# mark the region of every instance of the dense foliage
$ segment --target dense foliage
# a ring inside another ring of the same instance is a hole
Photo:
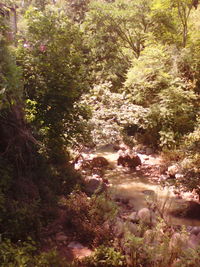
[[[25,241],[28,236],[39,240],[43,227],[57,216],[58,206],[58,197],[67,195],[75,189],[80,189],[82,185],[80,174],[74,171],[70,161],[70,152],[81,145],[94,146],[103,144],[124,142],[131,146],[141,143],[168,154],[173,153],[175,161],[177,153],[180,166],[188,179],[182,182],[187,189],[195,189],[199,195],[200,129],[199,125],[200,117],[199,95],[200,91],[200,43],[199,0],[137,0],[133,1],[121,0],[47,0],[43,1],[39,0],[2,0],[0,4],[0,223],[2,241],[0,248],[0,258],[5,266],[48,266],[50,261],[61,266],[66,263],[59,263],[56,253],[37,254],[34,242],[20,243],[19,240]],[[73,226],[74,235],[82,242],[87,241],[93,246],[106,245],[98,248],[93,256],[88,261],[88,266],[101,266],[101,260],[109,266],[118,266],[117,260],[123,267],[124,259],[121,253],[110,247],[112,237],[103,225],[108,218],[103,216],[115,212],[112,204],[103,197],[88,199],[86,195],[81,193],[72,193],[65,204],[66,218],[66,225]],[[131,240],[131,245],[147,254],[148,250],[141,247],[140,240]],[[139,264],[142,256],[134,260]],[[9,251],[6,257],[3,256],[6,250]]]

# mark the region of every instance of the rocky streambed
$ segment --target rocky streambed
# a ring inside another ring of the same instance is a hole
[[[180,249],[191,248],[196,249],[200,244],[200,206],[196,195],[191,192],[178,191],[169,181],[172,175],[164,164],[161,157],[152,153],[150,150],[145,153],[139,153],[139,151],[132,151],[140,158],[141,164],[137,163],[135,167],[128,167],[133,164],[128,157],[128,166],[122,161],[118,160],[122,152],[111,145],[107,145],[99,148],[93,151],[82,152],[74,164],[76,169],[82,173],[85,183],[85,190],[88,196],[103,192],[118,205],[119,211],[114,221],[108,221],[108,228],[112,230],[115,236],[116,246],[121,248],[125,255],[130,255],[130,246],[127,246],[127,232],[129,237],[133,236],[144,239],[148,247],[155,247],[162,243],[161,239],[170,238],[168,243],[172,250],[178,246]],[[47,243],[56,244],[61,254],[71,260],[75,258],[83,258],[92,254],[92,251],[80,243],[69,239],[70,235],[62,225],[66,218],[65,210],[62,211],[58,219],[51,228],[55,231]],[[173,179],[185,178],[178,174]],[[162,220],[165,222],[162,226],[158,226]],[[185,226],[185,233],[182,232],[182,226]],[[129,150],[128,153],[133,153]],[[48,230],[48,236],[50,231]]]
[[[115,151],[112,147],[107,146],[99,149],[94,152],[92,157],[103,157],[109,162],[109,166],[104,173],[104,180],[108,182],[107,192],[120,208],[120,212],[114,224],[114,231],[117,238],[122,240],[122,247],[125,242],[124,238],[124,234],[127,230],[136,236],[143,236],[146,240],[153,232],[161,217],[172,231],[171,239],[170,243],[173,248],[177,242],[182,244],[183,248],[197,248],[200,244],[200,207],[197,195],[191,192],[178,191],[174,186],[169,183],[171,173],[163,172],[163,162],[160,156],[153,154],[148,155],[144,153],[137,153],[141,160],[142,165],[135,168],[130,168],[117,165],[119,155],[119,151]],[[141,234],[141,223],[147,226],[148,230]],[[181,234],[181,230],[183,226],[186,230],[186,234]],[[177,174],[173,179],[177,179],[182,175]]]
[[[103,146],[89,154],[85,157],[92,159],[100,157],[106,159],[110,164],[100,173],[95,173],[91,174],[87,177],[87,170],[85,174],[91,186],[93,180],[93,188],[89,186],[89,191],[94,191],[98,186],[102,176],[104,183],[106,180],[106,185],[103,190],[108,186],[108,193],[123,209],[126,214],[129,210],[137,212],[144,208],[150,208],[154,209],[155,203],[160,211],[159,215],[164,217],[169,224],[195,226],[200,226],[200,206],[196,195],[191,192],[185,192],[177,189],[169,182],[170,178],[169,174],[163,171],[164,167],[167,171],[161,157],[158,155],[150,153],[152,151],[147,151],[149,155],[142,153],[137,153],[140,159],[142,164],[134,168],[125,167],[117,164],[118,159],[121,152],[116,150],[111,146]],[[179,179],[179,174],[176,175]]]

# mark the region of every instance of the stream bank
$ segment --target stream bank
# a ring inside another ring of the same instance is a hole
[[[123,207],[125,211],[130,210],[138,212],[141,208],[147,208],[149,202],[156,203],[159,207],[165,220],[171,225],[200,226],[200,206],[196,195],[191,192],[178,191],[169,178],[170,178],[166,173],[167,168],[161,156],[157,154],[148,153],[148,155],[144,153],[138,153],[134,151],[140,157],[142,164],[134,168],[130,168],[117,165],[117,160],[119,157],[120,151],[116,151],[115,147],[111,145],[107,145],[98,148],[88,153],[83,154],[83,159],[90,160],[97,157],[103,157],[109,162],[109,166],[104,169],[103,173],[90,175],[97,179],[103,175],[104,180],[108,182],[109,187],[108,192],[113,200],[117,201]],[[194,208],[195,215],[191,216],[192,211],[189,211],[187,215],[184,209],[188,209],[188,206]],[[82,170],[84,175],[87,177],[87,171]],[[146,152],[152,152],[149,148]]]
[[[109,145],[97,149],[92,151],[82,152],[74,167],[82,173],[86,185],[85,189],[87,193],[86,198],[90,201],[95,196],[102,192],[118,206],[118,211],[117,215],[113,221],[105,221],[101,226],[114,234],[113,243],[113,247],[120,250],[129,259],[131,245],[127,246],[128,238],[137,238],[146,242],[146,249],[160,247],[163,245],[163,240],[168,239],[167,244],[176,249],[180,241],[180,248],[189,248],[196,249],[200,244],[200,220],[182,216],[180,212],[176,216],[172,215],[172,211],[177,209],[184,212],[185,204],[192,202],[199,207],[199,203],[195,200],[195,196],[190,192],[177,193],[176,189],[170,184],[167,174],[163,173],[164,162],[160,156],[156,154],[137,153],[141,160],[142,165],[135,168],[131,168],[120,166],[117,163],[120,152],[113,147]],[[47,240],[46,247],[52,242],[52,247],[56,246],[61,256],[66,258],[70,263],[75,259],[81,260],[88,256],[94,255],[94,248],[90,242],[82,242],[74,236],[70,229],[66,226],[67,216],[66,208],[61,208],[59,218],[51,227],[52,231],[51,237]],[[182,233],[182,226],[185,226],[186,233]],[[73,204],[79,206],[79,201]],[[160,218],[164,218],[164,222],[161,222]],[[51,230],[47,230],[48,236]],[[83,220],[79,223],[83,224]]]

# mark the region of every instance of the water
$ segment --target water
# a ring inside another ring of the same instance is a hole
[[[147,207],[147,202],[155,202],[160,208],[164,210],[163,214],[168,222],[175,225],[181,225],[200,226],[200,221],[192,219],[187,218],[175,217],[170,214],[173,210],[180,206],[184,205],[185,200],[176,198],[174,194],[170,187],[162,187],[158,184],[157,177],[152,176],[152,173],[148,173],[148,169],[159,165],[161,161],[160,157],[155,157],[143,155],[139,155],[142,161],[142,168],[138,167],[137,166],[138,170],[131,170],[128,168],[124,168],[120,166],[117,166],[118,153],[111,148],[104,149],[100,149],[95,152],[93,156],[99,156],[104,157],[109,161],[110,167],[106,171],[104,177],[108,179],[109,183],[111,184],[110,189],[110,193],[114,199],[123,199],[127,201],[132,208],[136,211],[142,208]],[[146,167],[145,171],[141,169]]]

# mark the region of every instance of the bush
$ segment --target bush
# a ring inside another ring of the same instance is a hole
[[[126,266],[125,261],[125,256],[124,256],[118,251],[117,251],[112,247],[99,246],[96,250],[95,248],[94,254],[92,256],[88,257],[82,262],[84,266],[89,267],[120,267]]]
[[[130,258],[131,266],[136,267],[140,266],[143,267],[149,266],[156,267],[170,266],[181,267],[194,267],[199,265],[199,247],[195,249],[188,248],[184,245],[187,238],[187,234],[183,226],[180,233],[171,226],[167,225],[163,220],[159,220],[161,221],[152,229],[148,229],[141,238],[133,235],[131,235],[128,231],[126,239],[126,247],[130,252],[129,254]],[[177,236],[173,240],[173,233]]]
[[[20,242],[20,241],[16,244],[11,243],[9,240],[6,240],[0,243],[0,257],[1,267],[42,267],[46,266],[57,267],[65,267],[69,266],[66,261],[64,261],[60,256],[59,257],[55,251],[37,253],[36,243],[31,240],[30,240],[26,242]]]
[[[148,111],[144,108],[138,105],[133,104],[129,98],[130,97],[120,93],[115,93],[111,91],[112,84],[109,82],[104,82],[103,84],[94,85],[94,88],[81,100],[84,104],[89,106],[93,115],[91,119],[89,120],[89,124],[93,141],[96,145],[101,144],[116,143],[127,137],[126,129],[130,126],[134,125],[138,128],[146,127],[145,126],[147,122],[146,119]]]
[[[106,199],[103,195],[97,196],[91,197],[93,198],[88,198],[86,194],[80,192],[76,192],[71,194],[64,204],[66,208],[66,227],[72,229],[75,234],[76,239],[88,245],[92,246],[96,246],[105,243],[109,243],[113,237],[110,228],[107,224],[109,221],[113,219],[117,212],[116,207],[110,200]]]
[[[64,163],[67,156],[66,146],[72,143],[78,139],[77,142],[85,138],[83,133],[87,122],[88,114],[84,107],[79,105],[79,100],[82,94],[88,90],[88,84],[86,78],[86,70],[84,67],[84,59],[81,32],[63,13],[49,7],[42,12],[37,9],[33,8],[27,11],[26,15],[27,25],[27,32],[17,52],[18,63],[23,70],[24,85],[24,89],[27,106],[26,107],[27,117],[31,123],[36,137],[42,144],[41,152],[55,164]]]
[[[153,45],[146,48],[142,53],[139,59],[134,59],[132,68],[128,72],[125,84],[125,89],[132,103],[140,105],[147,109],[145,129],[146,129],[146,138],[152,141],[152,145],[159,146],[164,149],[168,148],[172,149],[179,145],[183,136],[187,134],[194,129],[196,117],[196,102],[198,98],[192,81],[185,77],[183,71],[183,66],[185,62],[178,62],[177,57],[181,57],[182,50],[179,52],[175,49],[168,47],[168,49],[160,45],[155,46]],[[153,136],[154,138],[148,138]]]

